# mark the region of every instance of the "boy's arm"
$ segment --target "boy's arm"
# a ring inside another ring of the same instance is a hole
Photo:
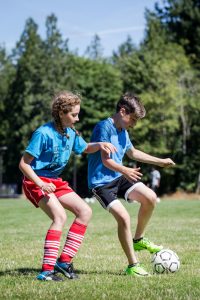
[[[140,180],[143,174],[139,172],[140,168],[129,168],[124,166],[117,163],[112,159],[105,154],[106,153],[101,152],[102,164],[103,162],[104,166],[116,172],[118,172],[125,176],[130,182],[136,181]]]
[[[145,153],[132,147],[126,153],[130,159],[133,159],[140,162],[156,165],[162,167],[170,167],[175,165],[175,163],[169,158],[162,159]]]

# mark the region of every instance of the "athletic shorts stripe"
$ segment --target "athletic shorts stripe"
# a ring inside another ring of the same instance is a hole
[[[92,189],[92,191],[94,195],[96,198],[105,209],[107,209],[107,208],[100,196],[96,193],[95,189]]]
[[[129,188],[126,192],[124,197],[127,202],[133,202],[128,199],[128,195],[139,185],[145,185],[141,182],[138,182],[136,183]]]
[[[35,203],[32,203],[36,205],[34,206],[37,206],[37,202],[35,198],[33,196],[28,189],[27,185],[24,179],[23,181],[23,185],[24,191],[28,199],[30,198],[28,198],[29,196],[32,201],[30,201]]]
[[[116,199],[117,200],[113,200],[107,207],[108,212],[109,211],[111,207],[120,202],[120,200]]]

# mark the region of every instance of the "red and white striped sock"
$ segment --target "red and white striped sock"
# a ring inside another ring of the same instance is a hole
[[[59,259],[60,262],[71,262],[72,259],[76,254],[81,244],[84,237],[85,231],[86,233],[87,226],[80,223],[76,221],[74,221],[69,230],[66,240],[63,250]]]
[[[43,260],[42,271],[47,271],[53,270],[57,259],[60,244],[60,240],[62,232],[61,231],[53,230],[48,230],[45,240],[44,249],[44,255]]]

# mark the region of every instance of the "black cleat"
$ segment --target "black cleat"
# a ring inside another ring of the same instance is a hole
[[[55,272],[59,272],[65,275],[67,278],[72,279],[77,279],[79,278],[77,274],[74,272],[73,265],[72,263],[68,263],[62,262],[57,261],[54,268]]]

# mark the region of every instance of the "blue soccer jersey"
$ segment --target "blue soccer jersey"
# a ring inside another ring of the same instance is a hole
[[[120,131],[116,128],[111,118],[102,121],[97,124],[94,129],[91,138],[91,142],[109,142],[113,144],[116,148],[118,152],[111,154],[111,158],[118,164],[122,165],[122,161],[125,154],[129,149],[133,147],[128,134],[127,130],[123,129]],[[101,159],[101,154],[99,150],[97,153],[89,154],[88,159],[88,185],[90,189],[99,186],[106,184],[121,176],[121,173],[113,171],[109,169],[104,166]]]
[[[80,154],[87,148],[87,144],[81,136],[77,135],[75,131],[70,128],[66,128],[65,133],[66,131],[67,136],[61,134],[56,130],[53,122],[50,122],[43,125],[36,130],[33,134],[30,142],[28,146],[25,151],[34,157],[33,161],[31,163],[32,168],[38,176],[48,177],[53,178],[57,178],[61,173],[67,164],[70,157],[72,151],[76,154]]]

